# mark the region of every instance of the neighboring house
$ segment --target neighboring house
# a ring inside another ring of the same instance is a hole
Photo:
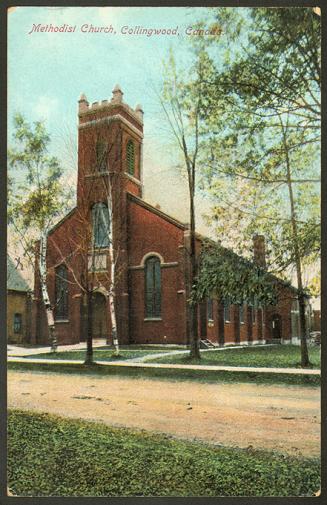
[[[11,257],[7,255],[7,337],[8,343],[17,344],[26,344],[30,342],[31,320],[32,299],[31,297],[32,293],[28,284],[19,271],[20,266],[15,264]]]
[[[77,206],[49,232],[47,247],[47,282],[50,299],[54,309],[56,334],[59,343],[75,343],[87,338],[87,297],[83,288],[86,278],[93,285],[92,316],[92,337],[102,337],[112,342],[109,297],[110,286],[108,188],[111,180],[112,192],[114,249],[117,253],[115,290],[118,333],[121,344],[143,343],[168,344],[188,344],[187,300],[190,292],[189,278],[190,266],[188,251],[190,242],[189,227],[142,200],[142,165],[143,113],[140,105],[133,109],[124,102],[122,92],[117,85],[110,100],[89,104],[83,94],[79,101]],[[276,307],[263,308],[248,306],[234,306],[218,300],[208,300],[199,306],[199,330],[201,339],[208,339],[219,344],[256,343],[289,341],[292,335],[293,305],[297,290],[284,286],[282,299]],[[36,270],[34,314],[32,324],[32,343],[48,343],[48,333],[44,307],[42,303],[39,276]],[[264,261],[264,239],[258,235],[255,242],[254,261]],[[201,249],[201,238],[197,236],[197,250]]]

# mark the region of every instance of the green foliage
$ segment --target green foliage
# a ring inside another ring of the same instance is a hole
[[[49,228],[70,206],[72,195],[72,189],[63,186],[62,181],[63,170],[57,158],[49,154],[50,137],[46,130],[43,122],[37,121],[31,126],[21,114],[15,114],[14,121],[13,146],[8,150],[9,172],[8,201],[8,219],[9,223],[17,233],[27,255],[32,254],[34,241],[39,237],[40,232]]]
[[[313,263],[319,254],[320,244],[319,162],[320,124],[320,18],[309,8],[256,8],[227,12],[219,7],[215,12],[215,22],[222,21],[224,28],[229,15],[231,24],[220,41],[210,38],[207,52],[213,56],[214,68],[207,80],[205,91],[208,105],[201,110],[207,125],[208,137],[202,147],[202,158],[203,188],[211,193],[214,203],[213,215],[218,234],[222,234],[226,242],[235,235],[235,228],[240,231],[240,248],[245,247],[252,232],[264,233],[270,244],[271,266],[283,272],[295,262],[296,248],[300,248],[301,259],[310,257]],[[293,186],[294,214],[298,223],[298,237],[294,237],[291,222],[290,198],[288,191],[288,182]],[[219,44],[230,45],[234,55],[222,64],[217,58],[215,51],[219,54]],[[286,162],[291,170],[289,181],[287,176]]]
[[[231,304],[255,303],[261,306],[277,303],[277,294],[276,283],[272,277],[265,270],[237,255],[230,250],[223,247],[219,244],[209,243],[204,243],[201,253],[199,271],[196,285],[193,294],[193,298],[200,301],[208,297],[215,296],[222,300],[229,300]]]
[[[206,352],[201,352],[201,364],[206,365],[246,366],[250,367],[291,368],[300,368],[301,364],[299,361],[299,350],[298,346],[286,345],[275,345],[277,346],[246,347],[239,349],[229,349]],[[197,360],[190,360],[189,357],[175,355],[153,359],[149,362],[168,363],[197,363]],[[310,361],[314,368],[320,368],[320,348],[316,347],[309,348]]]
[[[308,121],[306,125],[318,127],[320,116],[320,47],[321,43],[320,18],[311,7],[301,8],[268,8],[239,9],[230,21],[231,25],[225,32],[224,43],[239,46],[240,50],[233,50],[233,59],[224,62],[224,71],[215,75],[215,83],[218,89],[228,90],[230,97],[239,97],[242,102],[247,102],[260,115],[265,115],[271,108],[281,112],[294,112],[300,122]],[[226,13],[217,8],[215,23],[221,21],[226,25]]]
[[[202,444],[177,441],[169,437],[107,427],[99,424],[65,419],[45,414],[34,414],[29,412],[13,411],[9,413],[8,434],[8,474],[9,486],[15,494],[27,496],[311,496],[320,488],[320,463],[318,459],[288,457],[277,453],[265,451],[231,449],[222,447],[213,448]]]

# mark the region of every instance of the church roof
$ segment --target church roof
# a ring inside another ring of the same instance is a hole
[[[23,277],[20,272],[17,266],[8,254],[7,256],[7,289],[10,290],[23,292],[30,291],[31,289],[27,282]]]
[[[148,203],[144,200],[131,193],[127,193],[129,198],[136,203],[146,209],[162,218],[178,227],[183,229],[185,230],[188,228],[187,225],[176,219],[167,214],[161,210],[155,207]]]

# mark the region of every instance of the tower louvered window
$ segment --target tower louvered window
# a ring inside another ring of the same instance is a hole
[[[101,140],[97,140],[96,145],[96,171],[101,172],[106,170],[107,160],[107,147],[105,141]]]
[[[130,175],[134,175],[135,163],[135,157],[134,144],[132,140],[129,140],[126,147],[126,157],[127,167],[127,171]]]
[[[145,264],[145,318],[161,318],[161,269],[159,257],[153,256],[148,258]]]
[[[55,298],[56,302],[55,307],[55,314],[56,320],[68,320],[68,273],[66,265],[61,265],[56,268],[55,273]]]

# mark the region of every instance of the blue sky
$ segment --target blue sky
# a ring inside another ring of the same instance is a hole
[[[172,46],[177,60],[187,65],[190,60],[189,43],[190,37],[185,34],[185,29],[211,14],[207,8],[174,8],[54,7],[20,7],[11,9],[8,16],[8,121],[9,139],[12,131],[12,117],[15,111],[22,112],[29,121],[44,119],[51,135],[53,153],[61,158],[69,170],[76,160],[72,152],[73,163],[68,160],[67,145],[71,146],[72,151],[76,148],[77,101],[81,92],[85,93],[90,102],[110,98],[114,84],[119,83],[124,93],[124,100],[131,106],[141,103],[145,112],[144,169],[145,197],[153,203],[158,203],[182,219],[187,219],[187,206],[179,204],[186,198],[186,185],[174,167],[178,161],[176,152],[166,146],[165,131],[161,127],[161,112],[156,93],[160,88],[163,76],[162,63]],[[120,33],[122,26],[169,29],[178,29],[178,35],[147,36],[143,35],[124,35]],[[74,33],[31,32],[34,24],[60,26],[64,25],[77,26]],[[87,24],[96,27],[112,25],[117,34],[97,33],[81,33],[81,26]],[[174,185],[176,196],[170,191],[165,192],[162,185],[163,177],[169,190]]]

